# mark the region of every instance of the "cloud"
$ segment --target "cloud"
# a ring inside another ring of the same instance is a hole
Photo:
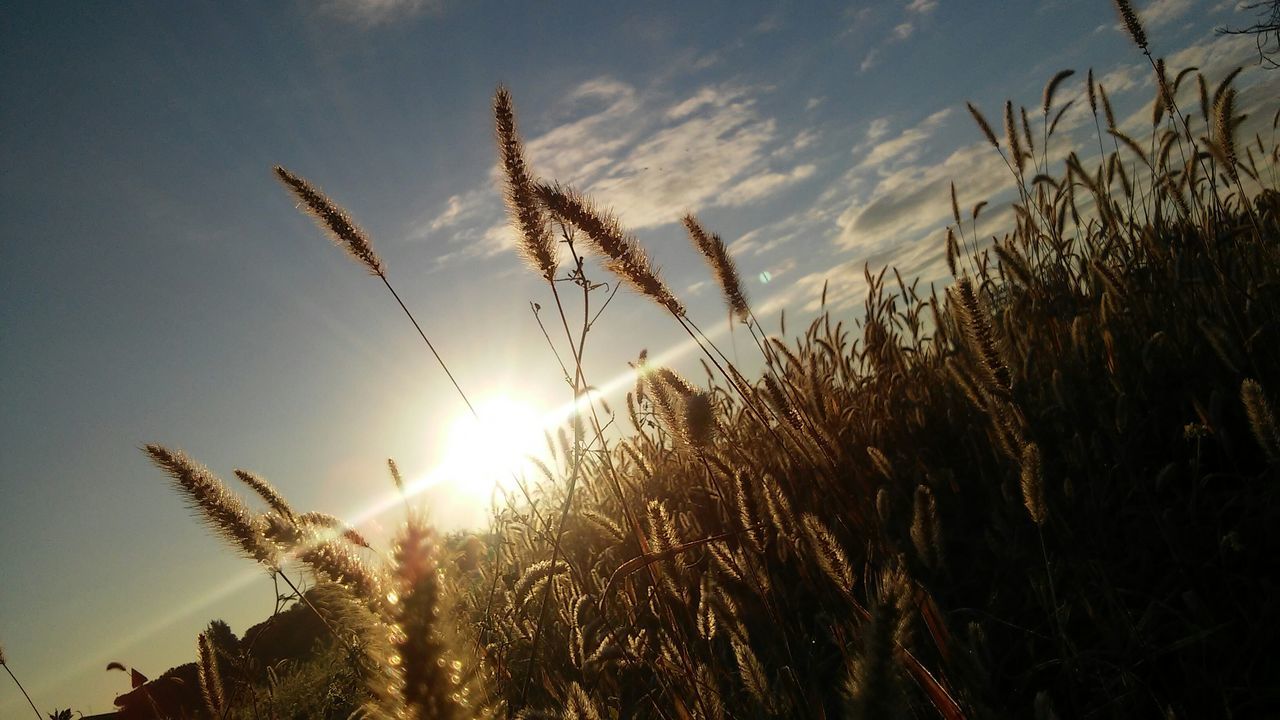
[[[866,135],[868,141],[873,143],[877,142],[885,136],[889,130],[889,118],[876,118],[869,124]]]
[[[957,114],[949,108],[927,115],[915,124],[893,131],[887,118],[875,120],[853,152],[865,154],[809,206],[781,221],[750,231],[729,246],[747,276],[755,273],[751,263],[775,273],[771,264],[798,257],[794,252],[767,261],[767,254],[798,238],[826,238],[827,249],[808,247],[805,257],[813,257],[785,283],[770,284],[775,293],[757,303],[757,312],[762,316],[783,307],[817,311],[823,284],[828,281],[827,308],[837,310],[854,307],[865,295],[864,263],[874,268],[892,263],[906,278],[921,277],[925,283],[947,277],[940,232],[951,223],[950,181],[964,179],[959,199],[967,207],[986,199],[993,203],[979,221],[979,237],[986,227],[1003,228],[1012,224],[1012,210],[1001,202],[1013,190],[1006,166],[985,142],[977,141],[946,154],[941,152],[941,136],[956,122]],[[967,233],[975,233],[966,217]]]
[[[569,182],[612,209],[628,227],[639,229],[664,225],[676,221],[681,210],[734,206],[760,200],[813,175],[814,164],[794,161],[788,166],[776,167],[772,164],[803,154],[813,143],[815,134],[801,130],[788,142],[779,131],[777,120],[760,115],[754,96],[768,89],[729,85],[705,86],[670,104],[662,111],[644,111],[658,104],[657,98],[642,98],[634,88],[605,78],[584,85],[572,96],[593,98],[604,106],[571,120],[528,142],[531,165],[539,174]]]
[[[1137,11],[1142,21],[1147,27],[1158,27],[1172,23],[1182,17],[1194,4],[1194,0],[1153,0]]]
[[[1168,66],[1174,70],[1193,66],[1197,67],[1210,83],[1216,83],[1237,67],[1257,65],[1258,55],[1255,37],[1244,35],[1215,35],[1211,39],[1195,44],[1169,55]],[[1251,75],[1263,82],[1275,82],[1275,78],[1263,72]],[[1237,85],[1247,82],[1248,77],[1242,77],[1237,81]]]
[[[666,114],[667,119],[682,119],[707,106],[722,107],[728,103],[741,97],[741,92],[727,91],[711,87],[707,87],[700,90],[691,97],[677,104],[669,109]]]
[[[1195,4],[1195,0],[1152,0],[1136,10],[1142,25],[1148,29],[1161,27],[1170,24],[1184,16],[1191,7]],[[1103,32],[1109,29],[1127,35],[1120,21],[1109,24],[1103,24],[1094,29],[1094,33]]]
[[[785,244],[799,235],[798,231],[792,229],[796,222],[796,218],[789,218],[783,221],[750,231],[731,243],[728,248],[731,254],[737,256],[756,256],[765,254]]]
[[[418,237],[423,237],[468,221],[475,218],[486,210],[490,200],[488,192],[476,189],[462,194],[457,194],[450,196],[444,209],[433,217],[418,224],[423,230]]]
[[[750,176],[725,192],[719,199],[717,204],[725,206],[739,206],[751,203],[812,176],[816,168],[814,164],[802,164],[786,172],[767,172]]]
[[[772,151],[770,157],[774,159],[788,159],[809,148],[819,139],[819,133],[811,129],[806,128],[800,131],[792,141]]]
[[[611,161],[615,155],[633,141],[637,132],[636,117],[640,107],[635,89],[626,84],[606,78],[599,78],[581,84],[564,100],[565,109],[579,116],[527,142],[526,149],[532,165],[539,174],[580,185],[598,175]]]
[[[317,5],[321,11],[346,22],[370,27],[387,23],[424,13],[438,13],[444,10],[444,0],[323,0]]]
[[[949,185],[953,179],[963,179],[962,202],[968,204],[990,199],[1007,188],[1010,182],[1006,169],[995,152],[984,143],[975,143],[954,152],[940,163],[906,165],[880,177],[868,195],[849,206],[836,221],[840,231],[834,241],[844,249],[872,253],[897,244],[919,238],[921,234],[944,227],[950,219]]]
[[[917,125],[902,132],[895,138],[881,142],[875,142],[888,133],[888,121],[884,119],[874,121],[868,132],[868,139],[876,143],[859,164],[863,168],[877,168],[884,165],[910,163],[919,158],[926,141],[930,139],[952,114],[954,110],[946,108],[930,115]]]
[[[673,98],[658,90],[644,91],[610,78],[595,78],[576,87],[556,107],[561,116],[549,130],[527,135],[526,149],[534,174],[566,183],[592,196],[601,206],[611,209],[628,229],[652,228],[676,222],[681,214],[712,207],[736,207],[763,200],[814,176],[818,166],[806,157],[814,153],[819,136],[813,129],[801,127],[783,134],[776,119],[761,114],[756,98],[770,89],[728,84],[699,87]],[[409,236],[419,238],[448,231],[450,250],[442,255],[443,264],[505,252],[515,240],[505,221],[497,185],[499,174],[495,164],[483,186],[453,197],[418,221]]]
[[[912,0],[901,9],[906,17],[890,29],[886,34],[885,39],[868,51],[859,65],[859,73],[865,73],[878,65],[882,54],[891,45],[904,42],[914,35],[918,25],[915,19],[929,15],[937,8],[938,4],[937,0]],[[856,14],[856,21],[860,23],[866,20],[867,12]]]
[[[1110,95],[1115,95],[1132,89],[1150,84],[1151,80],[1150,75],[1152,71],[1148,64],[1135,64],[1121,66],[1095,79],[1097,83],[1102,85]]]
[[[867,53],[867,54],[859,65],[859,72],[864,73],[878,64],[879,48],[874,48]]]
[[[943,277],[939,231],[951,223],[949,182],[957,181],[962,211],[985,199],[992,202],[978,222],[978,237],[984,235],[982,228],[1005,229],[1012,226],[1013,214],[1007,202],[1012,186],[1007,168],[985,142],[978,141],[955,150],[938,160],[934,144],[954,118],[950,110],[941,110],[896,133],[888,131],[888,123],[873,122],[876,140],[840,183],[849,199],[835,221],[838,231],[831,240],[842,252],[856,254],[857,260],[803,276],[796,281],[798,297],[809,300],[809,310],[816,309],[816,295],[823,279],[841,277],[841,290],[828,296],[828,306],[858,299],[866,286],[860,280],[861,262],[894,264],[908,278],[919,274],[926,280]],[[1216,36],[1169,55],[1170,68],[1198,66],[1213,83],[1257,52],[1248,38]],[[1100,75],[1114,99],[1124,93],[1126,106],[1141,104],[1122,120],[1122,127],[1150,131],[1150,70],[1139,65],[1123,65]],[[1059,155],[1072,146],[1087,152],[1094,132],[1086,104],[1079,101],[1058,126],[1053,155]],[[1250,112],[1246,104],[1267,102],[1273,96],[1277,81],[1263,71],[1240,77],[1236,85],[1242,88],[1241,113]],[[753,238],[745,252],[758,248],[761,238]],[[969,214],[962,215],[970,234]],[[1087,168],[1090,160],[1081,156]]]
[[[1256,63],[1257,51],[1253,38],[1237,35],[1214,35],[1201,42],[1189,46],[1171,54],[1167,60],[1170,77],[1183,68],[1195,67],[1204,75],[1211,93],[1219,81],[1238,67],[1248,68]],[[1117,112],[1120,129],[1136,138],[1141,138],[1151,130],[1151,114],[1155,91],[1152,71],[1147,64],[1119,68],[1102,77]],[[1276,95],[1277,79],[1265,70],[1253,72],[1247,71],[1236,79],[1233,85],[1241,91],[1240,114],[1252,113]],[[1189,77],[1182,84],[1177,97],[1183,115],[1191,117],[1194,131],[1196,122],[1202,122],[1194,79]],[[1133,98],[1117,100],[1118,93],[1111,89],[1117,77],[1132,80],[1128,84],[1118,83],[1136,97],[1136,107]],[[1258,99],[1258,104],[1248,107],[1242,103],[1252,98]],[[1260,88],[1260,92],[1246,92],[1251,86]]]
[[[988,228],[1005,228],[1012,224],[1013,212],[1005,203],[1014,188],[1004,164],[986,143],[979,140],[947,154],[943,141],[948,143],[959,114],[949,108],[930,113],[914,124],[894,130],[888,118],[875,119],[852,153],[859,159],[809,206],[777,222],[752,230],[729,245],[746,278],[763,269],[772,273],[769,296],[757,300],[757,312],[762,316],[784,307],[816,312],[824,283],[828,281],[827,308],[837,310],[854,307],[865,295],[864,263],[874,268],[889,264],[899,268],[905,278],[921,277],[925,283],[947,277],[940,231],[951,223],[950,181],[964,179],[959,198],[967,208],[985,199],[993,203],[979,221],[978,237]],[[803,254],[778,249],[801,238],[820,241],[818,245],[806,245]],[[790,272],[786,282],[777,283],[779,264]],[[974,228],[966,216],[966,233],[974,235]]]
[[[739,195],[729,196],[737,178],[763,170],[760,163],[777,140],[776,120],[758,117],[751,102],[735,102],[655,131],[646,137],[610,166],[606,175],[590,183],[586,189],[604,203],[613,207],[624,222],[634,228],[659,226],[675,221],[680,208],[736,204]],[[764,194],[754,193],[756,199]]]
[[[941,231],[952,224],[949,187],[953,179],[957,184],[967,245],[1014,227],[1013,181],[998,155],[976,136],[966,114],[945,109],[923,117],[914,124],[895,128],[890,117],[870,120],[864,137],[854,139],[852,167],[828,186],[812,204],[781,221],[756,228],[731,243],[730,248],[747,278],[779,258],[798,258],[799,265],[786,282],[769,284],[770,295],[757,298],[754,306],[761,317],[782,309],[816,312],[824,283],[828,282],[827,309],[854,311],[865,295],[864,263],[874,270],[891,263],[908,279],[919,277],[923,285],[949,280]],[[1099,81],[1106,86],[1126,131],[1138,138],[1151,131],[1151,104],[1154,92],[1150,66],[1132,63],[1099,69]],[[1064,87],[1056,106],[1075,96],[1076,103],[1059,124],[1050,150],[1051,172],[1060,173],[1064,154],[1075,148],[1086,168],[1098,163],[1096,134],[1080,80]],[[1212,86],[1235,67],[1256,61],[1256,50],[1248,37],[1216,36],[1169,54],[1169,68],[1200,67]],[[1272,114],[1257,109],[1273,104],[1279,82],[1274,74],[1248,69],[1235,83],[1240,90],[1238,112],[1249,117],[1238,132],[1249,138],[1257,126],[1269,123]],[[956,148],[952,139],[960,124],[974,142]],[[984,199],[990,202],[974,228],[969,209]],[[1185,82],[1178,96],[1187,104],[1195,105],[1194,92]],[[788,244],[801,242],[804,238],[803,252],[792,250]],[[1081,212],[1087,212],[1087,198],[1082,201]]]

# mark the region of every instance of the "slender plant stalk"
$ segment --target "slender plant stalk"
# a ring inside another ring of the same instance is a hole
[[[30,705],[38,720],[44,720],[35,705],[30,696],[6,662],[3,666],[12,679],[19,688]]]

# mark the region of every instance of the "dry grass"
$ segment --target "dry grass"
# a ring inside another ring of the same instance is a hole
[[[621,437],[605,433],[613,412],[597,400],[575,417],[544,483],[496,512],[477,562],[453,564],[428,530],[411,514],[387,561],[372,557],[336,519],[294,512],[264,479],[239,475],[272,509],[254,516],[215,476],[177,452],[146,448],[206,521],[243,553],[278,569],[278,557],[297,559],[336,588],[349,611],[328,615],[367,682],[369,715],[392,717],[1032,717],[1260,716],[1280,710],[1277,502],[1280,437],[1271,403],[1280,387],[1280,195],[1273,180],[1278,149],[1236,143],[1235,91],[1223,82],[1210,105],[1203,77],[1200,131],[1176,107],[1181,73],[1160,92],[1147,145],[1118,131],[1104,87],[1086,81],[1103,157],[1091,172],[1074,151],[1051,163],[1050,142],[1064,109],[1053,102],[1071,73],[1064,70],[1044,88],[1039,144],[1024,111],[1005,104],[1006,149],[976,106],[968,106],[983,136],[1005,157],[1018,193],[1014,224],[997,244],[969,252],[953,187],[954,226],[945,230],[946,262],[957,279],[943,297],[869,268],[865,316],[851,326],[821,315],[792,343],[773,336],[754,318],[723,242],[690,215],[683,222],[725,294],[727,309],[747,327],[767,363],[761,379],[748,382],[692,324],[633,236],[587,197],[536,177],[522,155],[510,94],[498,91],[495,114],[507,198],[524,255],[537,273],[554,282],[562,254],[586,304],[597,291],[578,246],[600,255],[607,270],[671,312],[717,370],[702,388],[666,369],[646,366],[626,405],[634,430]],[[565,325],[565,380],[576,397],[590,386],[581,364],[589,332]],[[316,205],[281,175],[354,255],[358,249],[332,221],[346,212]],[[1149,42],[1128,2],[1116,2],[1126,29],[1145,53]]]

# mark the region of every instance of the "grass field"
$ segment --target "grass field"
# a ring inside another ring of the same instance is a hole
[[[1118,128],[1105,89],[1087,73],[1085,96],[1096,122],[1096,149],[1052,144],[1066,71],[1049,80],[1039,109],[1005,105],[1002,131],[972,105],[976,128],[1005,161],[1016,197],[1014,223],[993,236],[976,232],[984,203],[963,209],[953,187],[954,222],[937,237],[954,282],[935,293],[890,268],[867,268],[865,314],[852,325],[823,314],[805,327],[765,328],[756,318],[723,241],[691,215],[683,223],[765,371],[747,378],[692,321],[637,242],[605,209],[527,165],[510,93],[498,90],[494,115],[505,194],[529,269],[548,280],[546,329],[580,409],[560,432],[551,457],[482,533],[439,538],[412,508],[384,562],[358,548],[365,541],[333,517],[295,510],[265,480],[244,472],[238,479],[269,508],[256,513],[220,479],[179,451],[151,445],[145,449],[213,531],[282,580],[299,565],[319,584],[292,610],[322,617],[321,652],[277,669],[254,660],[247,643],[215,629],[199,638],[195,687],[169,711],[244,718],[309,716],[594,718],[901,717],[1264,717],[1280,712],[1280,577],[1280,427],[1280,195],[1276,113],[1255,137],[1243,137],[1232,78],[1211,78],[1152,59],[1136,16],[1121,15],[1157,80],[1150,136],[1134,138]],[[701,347],[707,377],[692,379],[638,357],[636,385],[614,409],[593,395],[581,361],[590,339],[609,332],[604,278],[659,306]],[[383,262],[353,219],[309,182],[279,167],[281,181],[345,251],[385,282]]]

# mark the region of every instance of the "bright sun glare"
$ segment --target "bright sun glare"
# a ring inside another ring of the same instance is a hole
[[[511,485],[511,474],[523,471],[529,455],[540,455],[544,445],[544,422],[529,404],[501,395],[483,402],[476,407],[478,418],[468,413],[454,421],[449,431],[444,459],[437,469],[443,481],[452,483],[456,488],[488,497],[495,484],[506,489]]]

